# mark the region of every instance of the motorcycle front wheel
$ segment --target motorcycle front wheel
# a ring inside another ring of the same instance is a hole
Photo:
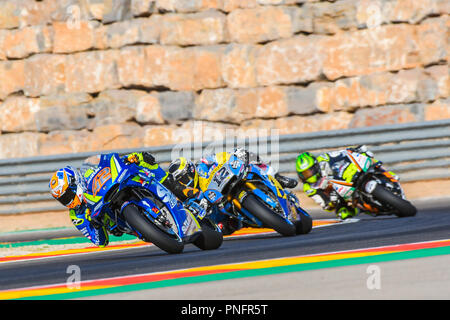
[[[179,239],[177,239],[164,232],[145,217],[143,215],[137,207],[133,205],[128,205],[124,210],[123,214],[126,220],[132,228],[136,230],[143,235],[146,241],[150,242],[154,244],[161,249],[168,253],[173,254],[181,253],[184,248],[183,242]]]
[[[282,217],[269,208],[264,204],[257,197],[250,193],[243,201],[242,206],[263,223],[267,227],[273,229],[279,233],[284,236],[292,236],[296,235],[296,227],[292,224],[287,221]]]
[[[387,204],[395,209],[395,214],[399,217],[406,217],[415,216],[417,210],[410,202],[399,197],[395,195],[381,186],[382,185],[377,185],[373,191],[372,194],[376,199],[383,203]]]

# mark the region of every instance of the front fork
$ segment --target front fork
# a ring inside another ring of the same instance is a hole
[[[227,200],[232,202],[236,209],[237,208],[239,210],[243,209],[241,204],[243,201],[246,195],[243,195],[242,192],[246,192],[244,191],[243,190],[239,196],[238,195],[239,200],[234,197],[233,197],[230,195],[229,194]],[[258,188],[252,183],[248,182],[247,182],[246,181],[245,186],[251,191],[252,191]]]

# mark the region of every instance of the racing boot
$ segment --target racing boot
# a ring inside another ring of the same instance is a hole
[[[229,217],[229,218],[217,224],[221,230],[223,235],[230,235],[243,227],[243,225],[241,221],[235,218],[231,217]]]
[[[360,211],[356,208],[346,207],[342,207],[337,210],[336,215],[339,218],[343,220],[347,219],[347,218],[356,216],[359,212]]]
[[[281,175],[277,173],[276,175],[275,173],[275,178],[280,184],[283,188],[293,189],[294,188],[298,185],[298,181],[297,181],[294,179],[284,176]]]
[[[116,226],[116,228],[110,229],[110,233],[115,236],[118,237],[122,236],[123,234],[122,230],[121,232]]]

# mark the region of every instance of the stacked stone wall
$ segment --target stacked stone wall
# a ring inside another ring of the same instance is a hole
[[[449,50],[450,2],[445,0],[184,0],[1,0],[0,5],[0,158],[9,158],[127,148],[134,148],[190,142],[195,134],[205,141],[223,137],[226,131],[234,130],[235,134],[251,136],[265,130],[275,129],[280,134],[288,134],[450,118],[450,87],[448,57]]]

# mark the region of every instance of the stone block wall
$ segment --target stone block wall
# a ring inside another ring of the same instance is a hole
[[[0,158],[8,158],[126,148],[133,148],[191,142],[194,134],[205,140],[221,138],[228,129],[240,136],[258,134],[258,129],[277,130],[279,134],[288,134],[450,118],[449,40],[450,4],[448,0],[114,0],[1,0],[0,5]]]

